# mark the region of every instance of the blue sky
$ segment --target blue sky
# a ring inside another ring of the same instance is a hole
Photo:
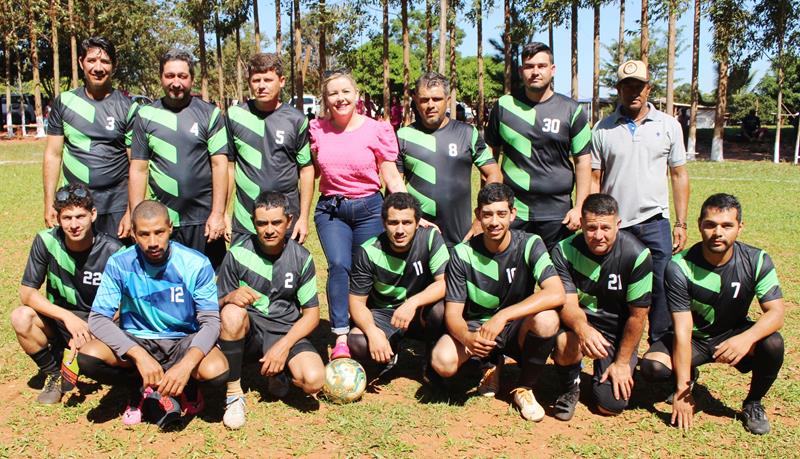
[[[593,56],[593,14],[591,9],[581,9],[579,15],[579,98],[591,97]],[[556,65],[555,90],[569,95],[570,87],[570,32],[567,26],[554,29],[555,61]],[[714,90],[715,82],[713,59],[709,46],[713,38],[711,23],[707,18],[701,18],[699,85],[702,92],[710,92]],[[684,28],[681,37],[686,42],[686,51],[681,55],[677,56],[676,85],[691,81],[691,40],[693,12],[690,8],[679,17],[678,26]],[[602,45],[616,40],[618,36],[619,2],[601,8],[601,62],[608,57],[608,53],[603,49]],[[489,38],[499,39],[502,29],[502,0],[495,0],[496,5],[494,9],[484,14],[484,52],[491,52]],[[268,36],[274,34],[275,23],[274,0],[260,0],[259,5],[259,14],[261,21],[262,34]],[[461,54],[467,56],[476,54],[476,30],[462,15],[458,19],[459,25],[466,33],[465,40],[459,48]],[[638,22],[640,15],[640,1],[627,0],[625,26],[629,32],[638,30]],[[768,69],[768,62],[764,59],[760,59],[753,66],[754,82],[758,82]],[[380,27],[380,4],[376,1],[375,6],[367,9],[376,19],[370,22]],[[534,40],[548,42],[546,25],[542,25],[544,30],[534,35]],[[283,12],[282,28],[288,28],[289,22],[288,9],[284,7]],[[651,21],[651,29],[656,27],[666,30],[667,26],[665,21],[655,22]],[[399,16],[399,8],[392,8],[390,14]],[[328,4],[341,2],[345,0],[328,0]],[[601,87],[601,96],[607,92]],[[420,0],[416,4],[424,4]]]

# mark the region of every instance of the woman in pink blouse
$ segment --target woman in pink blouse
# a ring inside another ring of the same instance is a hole
[[[398,152],[398,145],[393,128],[389,123],[378,121],[357,113],[358,92],[355,81],[348,72],[336,71],[325,77],[323,85],[321,116],[310,122],[309,131],[314,162],[319,174],[321,195],[315,210],[314,221],[328,264],[327,296],[332,330],[337,337],[330,359],[350,357],[347,341],[349,329],[348,301],[350,268],[353,254],[362,243],[383,231],[381,212],[383,199],[380,193],[382,179],[390,192],[407,191],[395,163]]]

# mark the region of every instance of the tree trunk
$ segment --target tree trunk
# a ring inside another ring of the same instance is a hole
[[[548,20],[548,34],[549,46],[554,53],[554,35],[553,37],[554,29],[552,20]]]
[[[646,66],[648,65],[649,43],[649,29],[648,0],[642,0],[641,7],[641,33],[640,48],[641,60]]]
[[[782,91],[784,83],[783,54],[783,39],[781,38],[778,44],[777,57],[776,62],[778,63],[777,67],[778,73],[777,84],[778,88],[777,99],[777,110],[776,129],[773,162],[779,164],[780,158],[781,130],[783,122],[782,112],[783,100],[783,96]]]
[[[208,84],[208,74],[206,50],[204,25],[202,19],[196,22],[196,28],[198,35],[199,57],[201,73],[201,96],[204,101],[209,101]]]
[[[276,36],[275,40],[276,46],[276,52],[280,58],[282,52],[282,43],[281,20],[281,6],[280,4],[281,0],[275,0],[276,27]],[[255,2],[256,0],[252,0]]]
[[[310,44],[306,44],[305,51],[303,58],[303,62],[301,74],[303,81],[305,81],[308,73],[308,70],[312,53],[312,47]]]
[[[59,97],[61,88],[60,85],[60,65],[59,46],[58,25],[60,21],[57,20],[57,10],[60,6],[57,0],[50,0],[50,5],[51,35],[52,51],[53,67],[53,97]]]
[[[511,45],[511,4],[512,0],[504,0],[504,25],[503,42],[504,64],[504,84],[503,89],[504,93],[510,93],[511,91],[512,78]]]
[[[571,97],[576,100],[579,98],[578,76],[578,13],[579,9],[578,0],[572,0],[571,5]]]
[[[439,55],[438,72],[443,75],[446,73],[446,57],[447,23],[448,0],[441,0],[440,5],[439,39]]]
[[[450,92],[451,102],[450,106],[451,116],[452,120],[456,118],[457,94],[458,77],[456,69],[456,25],[457,3],[453,2],[452,6],[449,10],[448,20],[449,36],[450,77]]]
[[[433,57],[432,44],[433,40],[432,9],[432,0],[426,0],[425,20],[426,38],[426,71],[431,71],[433,63]]]
[[[217,106],[224,112],[225,108],[227,105],[225,101],[224,82],[222,54],[220,21],[219,20],[218,5],[214,5],[215,25],[216,56],[217,77],[218,83],[218,95]]]
[[[301,64],[300,60],[302,55],[302,27],[300,13],[300,0],[294,0],[294,19],[293,23],[294,31],[294,57],[296,70],[294,75],[295,79],[295,85],[296,108],[304,113],[303,101],[304,85],[303,75],[301,71]]]
[[[723,143],[725,120],[725,115],[727,107],[728,65],[729,67],[728,56],[728,51],[726,47],[722,56],[720,56],[718,64],[719,66],[717,96],[715,116],[715,122],[710,159],[713,161],[723,161]],[[715,27],[721,26],[716,23]]]
[[[618,39],[617,57],[618,65],[621,65],[625,60],[625,49],[624,45],[625,33],[625,0],[620,0],[619,26]]]
[[[6,32],[4,35],[4,49],[9,51],[4,59],[5,67],[5,79],[7,83],[5,86],[5,97],[7,110],[6,111],[6,117],[5,121],[6,125],[7,137],[12,138],[14,134],[13,131],[11,105],[11,65],[10,50],[12,49],[11,34]]]
[[[237,25],[235,33],[236,35],[236,39],[235,43],[236,47],[236,95],[238,103],[241,103],[243,100],[243,93],[242,89],[243,81],[243,64],[241,54],[240,26]]]
[[[383,107],[384,119],[389,120],[391,115],[391,96],[389,82],[389,0],[382,0],[383,12],[383,19],[382,26],[383,36],[382,49],[383,71]]]
[[[68,18],[70,41],[71,72],[71,88],[77,88],[79,84],[78,65],[77,40],[75,30],[74,9],[73,0],[68,0],[68,12],[69,18]]]
[[[319,47],[318,51],[319,57],[319,94],[322,94],[322,84],[324,79],[324,75],[327,68],[326,37],[327,22],[326,21],[326,7],[325,0],[319,0],[319,11],[320,15],[319,26]]]
[[[44,137],[43,116],[41,93],[41,85],[39,67],[39,58],[37,42],[38,38],[38,33],[36,29],[37,19],[34,10],[34,6],[29,3],[28,8],[30,50],[31,60],[32,74],[34,93],[34,101],[36,121],[36,137]]]
[[[410,81],[410,45],[408,23],[408,0],[401,0],[402,41],[403,51],[403,113],[402,124],[406,125],[410,123],[411,116],[410,109],[409,89]]]
[[[592,126],[599,120],[600,101],[599,100],[600,78],[600,5],[599,1],[595,0],[594,5],[594,31],[593,44],[594,48],[593,71],[593,82],[592,105]]]
[[[476,119],[476,123],[479,130],[483,129],[483,114],[485,109],[484,92],[484,64],[482,42],[483,31],[482,18],[482,4],[483,0],[477,0],[476,5],[477,52],[478,84],[478,99]]]
[[[694,159],[696,155],[696,131],[698,104],[699,95],[698,88],[699,58],[700,36],[700,16],[701,0],[694,0],[693,38],[692,53],[691,92],[691,104],[689,130],[687,145],[687,154],[690,159]]]
[[[261,40],[260,25],[258,7],[258,0],[253,0],[253,15],[255,47],[256,53],[261,52]],[[276,13],[276,20],[279,24],[280,18],[279,14]],[[280,0],[276,0],[276,5],[278,5]],[[276,28],[279,30],[279,27]]]
[[[91,1],[87,1],[88,19],[88,23],[89,35],[93,37],[95,30],[95,16],[96,18],[95,9],[95,4]]]
[[[668,29],[668,52],[667,65],[666,88],[666,104],[665,111],[670,116],[674,116],[674,79],[676,55],[676,41],[677,30],[676,26],[677,14],[677,0],[669,0],[667,7],[669,8]]]

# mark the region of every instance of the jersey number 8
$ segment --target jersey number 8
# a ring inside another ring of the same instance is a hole
[[[456,157],[458,153],[457,148],[457,144],[455,143],[451,143],[449,144],[448,145],[448,155],[451,157]]]

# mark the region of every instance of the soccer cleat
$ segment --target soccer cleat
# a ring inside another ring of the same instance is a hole
[[[477,389],[478,394],[487,397],[494,397],[498,391],[500,386],[500,381],[501,367],[497,366],[492,366],[485,369]]]
[[[144,398],[142,410],[145,419],[149,422],[156,424],[162,431],[167,431],[177,426],[181,419],[181,406],[177,399],[166,396],[162,396],[158,391],[153,391]]]
[[[205,400],[202,392],[195,386],[193,394],[187,395],[187,391],[186,389],[181,393],[180,400],[180,404],[186,415],[198,415],[205,407]]]
[[[60,373],[47,375],[47,377],[44,386],[41,392],[37,397],[37,401],[42,404],[55,404],[60,402],[63,395],[62,382],[62,377]]]
[[[554,406],[554,417],[559,420],[564,421],[570,421],[574,415],[579,399],[580,391],[579,386],[576,384],[565,392],[560,395],[556,400]]]
[[[513,398],[514,403],[519,410],[523,418],[530,421],[537,422],[541,421],[544,417],[545,413],[544,408],[537,402],[531,389],[527,387],[521,386],[512,390]]]
[[[145,397],[149,396],[153,392],[152,388],[148,387],[142,392],[137,392],[137,395],[129,403],[122,415],[122,421],[124,425],[129,426],[138,424],[142,422],[142,407]]]
[[[351,358],[350,350],[346,342],[339,342],[334,346],[329,360],[333,360],[343,358]]]
[[[223,423],[228,429],[235,430],[239,429],[244,426],[246,419],[246,405],[244,395],[234,395],[226,398],[226,402],[225,411],[223,417]]]
[[[752,434],[763,435],[770,432],[770,425],[764,409],[760,401],[747,401],[743,403],[742,414],[742,418],[745,429]]]
[[[399,359],[399,354],[395,353],[386,364],[383,365],[383,367],[379,372],[375,379],[376,380],[380,379],[392,370],[396,365]]]
[[[268,378],[268,389],[269,393],[279,399],[285,397],[289,392],[290,388],[290,384],[289,379],[285,371],[280,373],[272,376]]]

